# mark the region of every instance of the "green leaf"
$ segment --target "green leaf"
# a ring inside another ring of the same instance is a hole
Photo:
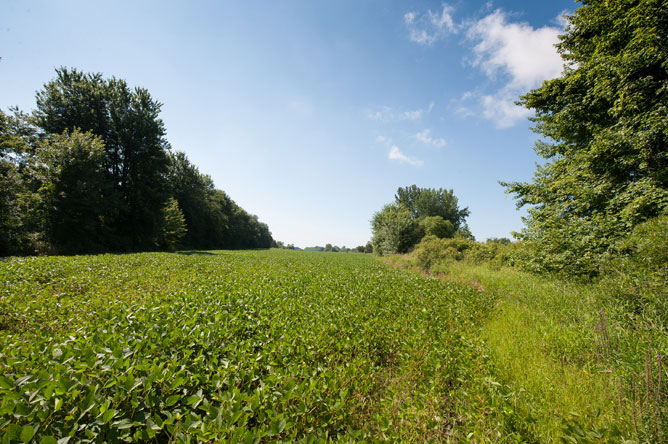
[[[8,390],[12,389],[14,385],[11,380],[10,380],[6,377],[2,375],[0,375],[0,388]]]
[[[102,418],[103,423],[105,423],[105,424],[112,420],[115,414],[116,414],[116,410],[114,409],[108,409],[103,413]]]
[[[179,395],[173,395],[169,397],[168,397],[165,403],[166,406],[171,406],[175,404],[183,396]]]
[[[58,398],[55,398],[55,402],[54,409],[55,412],[59,411],[63,404],[63,403],[62,399]]]
[[[22,428],[20,435],[20,440],[24,443],[28,443],[33,438],[34,434],[35,434],[34,429],[31,425],[27,425]]]
[[[8,427],[7,432],[5,436],[10,440],[19,440],[22,429],[20,425],[16,424],[10,424]]]
[[[113,424],[116,429],[121,430],[132,428],[133,424],[129,419],[125,418]]]
[[[43,436],[40,441],[40,444],[58,444],[58,440],[56,440],[56,438],[52,436]]]

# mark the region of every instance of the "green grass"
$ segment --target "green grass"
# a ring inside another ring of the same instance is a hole
[[[445,282],[386,267],[370,256],[295,252],[274,250],[254,252],[163,253],[66,257],[12,258],[0,263],[0,436],[4,442],[73,442],[156,441],[292,442],[359,441],[445,442],[463,440],[477,427],[468,411],[469,400],[474,392],[472,369],[481,363],[477,330],[494,306],[494,297],[461,284]]]
[[[662,393],[658,400],[646,399],[646,384],[640,381],[647,372],[645,366],[648,347],[664,355],[668,347],[667,334],[615,295],[609,285],[575,282],[556,277],[534,275],[507,268],[495,268],[463,262],[448,261],[431,268],[441,279],[463,283],[492,294],[497,303],[496,309],[481,326],[480,335],[485,343],[485,353],[489,355],[488,365],[477,376],[479,380],[487,382],[489,388],[483,396],[496,414],[487,417],[479,429],[491,428],[499,441],[544,442],[659,442],[667,438],[661,430],[667,426],[666,369],[664,365]],[[636,427],[633,423],[632,376],[643,387],[640,401],[644,407],[643,416],[636,412]],[[386,258],[389,263],[418,271],[415,259],[409,256]],[[600,321],[608,324],[609,346],[604,352],[596,329]],[[653,360],[654,374],[649,378],[655,385],[658,381],[658,365]]]

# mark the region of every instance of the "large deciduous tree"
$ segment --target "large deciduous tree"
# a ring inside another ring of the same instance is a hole
[[[28,116],[13,109],[13,112],[7,113],[0,111],[0,257],[12,254],[23,254],[35,250],[33,243],[39,235],[39,220],[34,209],[34,192],[37,186],[31,179],[29,172],[31,160],[34,155],[38,138],[33,127],[28,122]]]
[[[90,133],[82,133],[77,129],[70,134],[52,135],[38,144],[34,165],[34,175],[40,184],[38,191],[39,201],[43,209],[45,226],[43,230],[54,251],[68,254],[101,252],[105,249],[102,243],[108,228],[104,222],[105,218],[111,211],[106,198],[112,190],[105,178],[103,169],[104,146],[100,139]]]
[[[546,139],[536,143],[535,151],[547,161],[538,168],[532,182],[503,183],[518,199],[518,206],[529,205],[527,227],[518,235],[535,247],[536,260],[541,268],[588,274],[595,273],[600,255],[640,223],[665,211],[668,206],[668,44],[668,11],[665,0],[593,0],[584,2],[569,19],[569,24],[557,47],[565,63],[563,76],[546,82],[521,98],[520,104],[535,111],[535,131]]]
[[[104,164],[105,175],[112,191],[105,198],[117,212],[108,216],[106,222],[110,229],[107,243],[110,249],[142,249],[151,248],[160,226],[162,210],[169,196],[166,179],[169,146],[166,140],[164,125],[159,116],[161,104],[152,99],[148,91],[142,88],[129,88],[125,81],[113,78],[105,79],[99,74],[86,74],[78,71],[62,68],[57,70],[55,79],[45,84],[43,89],[37,93],[37,108],[34,114],[36,123],[44,132],[58,134],[72,131],[77,128],[91,132],[103,141],[105,148]]]

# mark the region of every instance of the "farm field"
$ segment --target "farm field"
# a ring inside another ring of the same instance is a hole
[[[132,441],[322,442],[393,441],[436,442],[464,437],[476,427],[467,420],[473,368],[483,363],[475,331],[494,305],[493,297],[464,285],[444,282],[389,267],[368,255],[344,255],[270,250],[266,251],[161,253],[64,257],[12,258],[0,263],[2,329],[0,339],[0,434],[5,442],[87,442]]]
[[[662,442],[665,417],[663,369],[647,359],[648,349],[661,351],[668,345],[665,334],[615,299],[604,287],[465,263],[444,264],[437,278],[415,272],[409,255],[378,259],[372,255],[266,250],[13,258],[0,262],[0,369],[0,436],[3,442],[352,442]]]

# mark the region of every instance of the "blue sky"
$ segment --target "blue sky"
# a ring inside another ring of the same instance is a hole
[[[521,214],[497,181],[530,180],[538,160],[532,149],[536,136],[530,129],[529,113],[512,104],[519,95],[560,74],[562,64],[553,45],[565,24],[560,17],[578,6],[573,1],[555,0],[550,2],[408,1],[203,1],[181,2],[157,1],[32,1],[4,0],[0,5],[0,108],[17,105],[26,112],[34,108],[34,92],[53,77],[55,67],[66,66],[126,79],[130,85],[145,87],[163,106],[162,116],[172,148],[181,151],[235,201],[268,224],[276,239],[302,247],[329,243],[351,247],[365,243],[371,236],[369,222],[374,212],[393,200],[397,187],[411,185],[452,189],[462,205],[470,208],[469,226],[478,240],[506,236],[522,227]]]

